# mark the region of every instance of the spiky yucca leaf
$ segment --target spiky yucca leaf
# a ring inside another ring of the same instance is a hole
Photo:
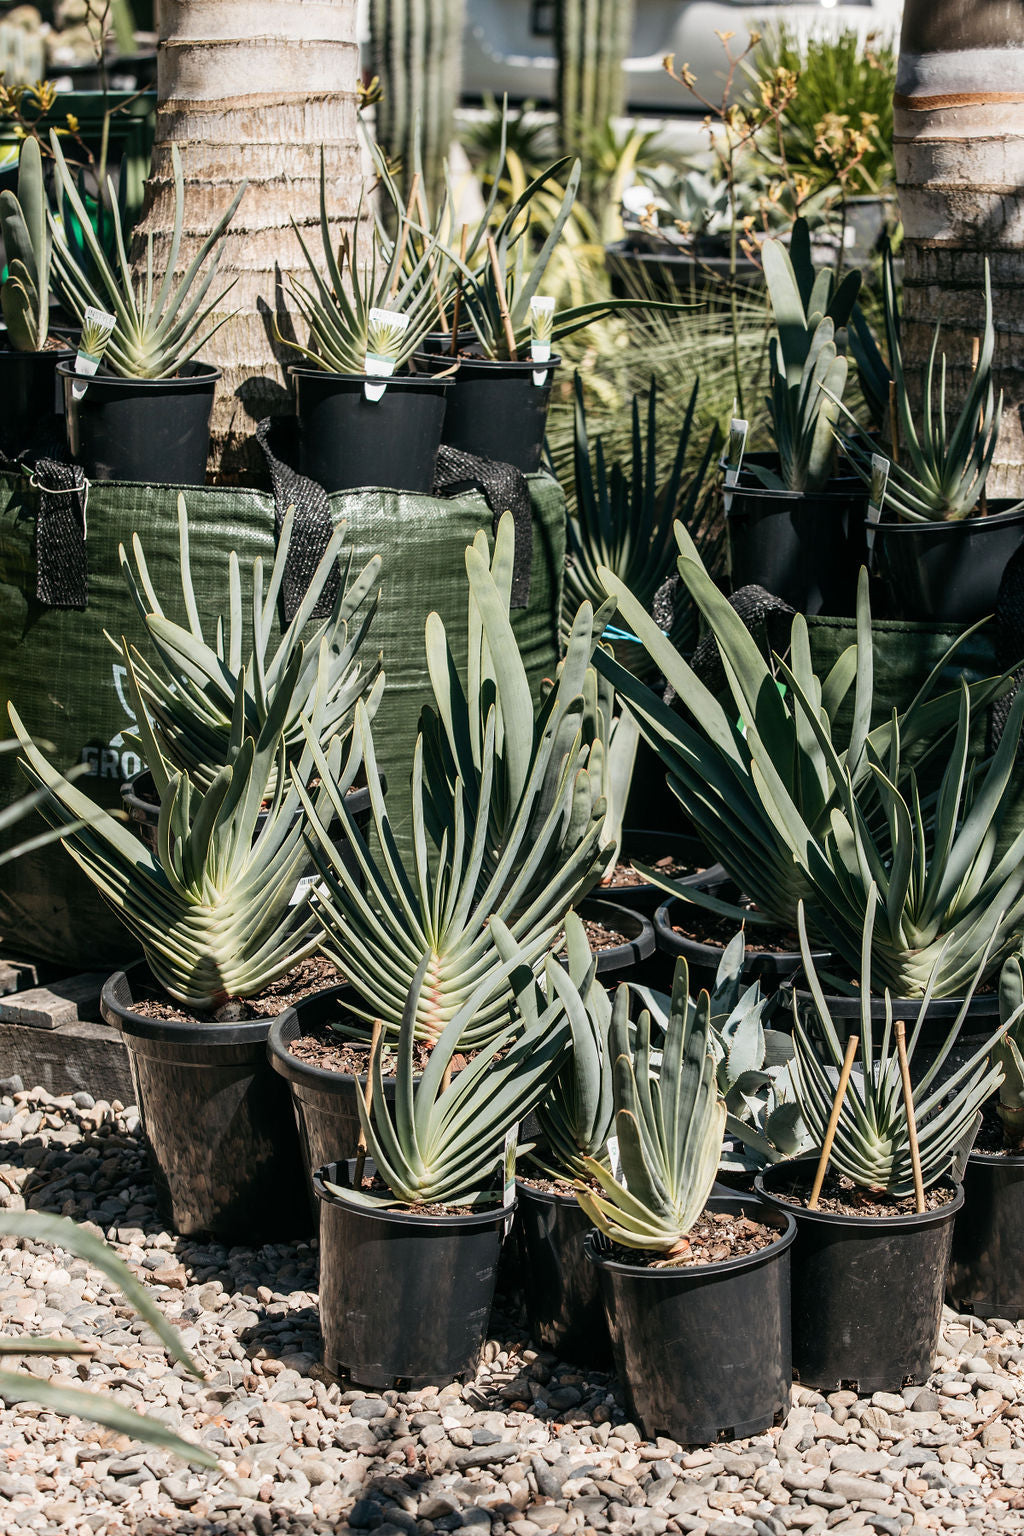
[[[132,539],[134,570],[123,545],[119,547],[121,568],[137,608],[148,629],[156,658],[153,664],[133,646],[134,671],[163,756],[204,790],[237,752],[245,735],[258,736],[268,717],[276,694],[297,653],[303,656],[283,730],[287,763],[297,762],[306,747],[299,716],[317,714],[324,749],[335,735],[348,737],[356,699],[365,698],[372,717],[384,688],[380,652],[365,667],[360,657],[379,601],[380,556],[374,556],[350,585],[352,558],[345,561],[330,615],[310,633],[306,629],[341,552],[347,524],[341,524],[333,534],[299,606],[276,646],[272,647],[276,610],[288,563],[294,517],[292,508],[285,515],[266,590],[261,556],[253,561],[250,592],[243,598],[239,561],[234,550],[229,555],[226,588],[214,609],[218,614],[214,644],[207,641],[192,578],[189,528],[184,496],[177,503],[181,590],[188,627],[169,620],[153,584],[139,536]],[[235,707],[244,673],[240,713]],[[247,642],[246,614],[250,619],[251,638]],[[123,646],[108,635],[118,652]]]
[[[914,1193],[906,1106],[893,1028],[893,1000],[885,988],[885,1021],[877,1052],[871,1015],[873,933],[880,895],[872,884],[865,916],[859,972],[861,1073],[852,1075],[841,1108],[830,1161],[860,1189],[884,1193],[896,1200]],[[964,1001],[940,1049],[914,1088],[914,1107],[924,1187],[950,1176],[967,1154],[980,1121],[979,1109],[1000,1083],[1003,1069],[989,1058],[1004,1028],[947,1075],[942,1072],[967,1016],[975,989],[987,968],[989,949],[982,950]],[[836,1076],[844,1060],[844,1045],[835,1026],[813,963],[802,908],[799,915],[801,953],[822,1043],[819,1050],[806,1033],[794,997],[794,1081],[799,1109],[814,1147],[821,1147],[833,1108]],[[936,960],[907,1043],[907,1056],[912,1059],[925,1024],[939,964]]]

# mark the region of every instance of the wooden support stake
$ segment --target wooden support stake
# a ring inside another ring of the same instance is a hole
[[[453,306],[450,353],[453,357],[457,356],[458,346],[458,335],[461,317],[461,307],[463,291],[463,276],[460,268]],[[460,262],[464,263],[468,244],[468,225],[464,223],[461,228],[460,245]]]
[[[373,1066],[383,1027],[382,1020],[375,1019],[372,1030],[369,1063],[364,1094],[364,1103],[368,1116],[371,1112],[373,1099]],[[362,1183],[367,1147],[365,1131],[361,1122],[356,1151],[356,1163],[353,1183],[353,1187],[358,1190]]]
[[[894,1029],[908,1124],[908,1135],[915,1193],[915,1208],[918,1213],[923,1213],[926,1209],[912,1089],[906,1045],[904,1020],[895,1020]]]
[[[511,361],[518,361],[518,357],[513,329],[507,303],[504,282],[502,276],[494,236],[489,234],[487,238],[487,245],[495,281],[498,302]]]
[[[817,1208],[832,1147],[842,1107],[859,1041],[859,1035],[848,1036],[845,1055],[836,1093],[822,1148],[814,1183],[807,1207],[812,1210]]]

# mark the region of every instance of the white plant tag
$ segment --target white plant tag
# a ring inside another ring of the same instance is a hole
[[[369,311],[369,332],[372,337],[375,328],[384,327],[400,333],[408,329],[409,316],[400,312],[376,307]],[[364,364],[366,375],[377,378],[390,378],[395,372],[395,359],[367,349]],[[375,403],[381,399],[387,387],[386,384],[375,384],[365,383],[364,393],[367,400]]]
[[[865,540],[869,569],[871,565],[875,540],[875,526],[880,522],[891,464],[889,459],[883,455],[873,454],[871,460],[871,478],[867,514],[868,528],[866,529]]]
[[[504,1225],[505,1236],[511,1230],[514,1214],[510,1209],[515,1199],[516,1189],[516,1162],[519,1133],[519,1125],[517,1123],[510,1128],[505,1137],[503,1159],[503,1206],[508,1212]]]
[[[531,342],[531,360],[537,362],[548,362],[551,356],[551,344],[550,337],[555,304],[554,296],[535,295],[530,302]],[[539,387],[545,383],[548,375],[548,369],[535,369],[532,376],[534,385]],[[538,332],[546,333],[541,337]]]
[[[724,471],[724,480],[723,503],[727,514],[731,509],[731,488],[737,484],[741,468],[749,426],[748,421],[741,418],[731,418],[729,432],[719,465]]]
[[[82,337],[83,344],[79,346],[75,361],[75,373],[86,379],[95,375],[104,355],[116,322],[116,316],[90,306],[85,309]],[[85,395],[88,384],[75,382],[72,386],[72,395],[75,400],[81,400]]]
[[[298,906],[304,901],[317,884],[318,876],[311,875],[309,876],[301,877],[297,883],[289,902],[290,907]]]
[[[622,1176],[621,1159],[619,1145],[619,1140],[617,1136],[610,1136],[606,1142],[611,1172],[613,1179],[625,1187],[625,1182]]]

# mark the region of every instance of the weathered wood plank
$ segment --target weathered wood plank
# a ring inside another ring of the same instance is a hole
[[[84,1091],[99,1099],[127,1104],[135,1100],[126,1050],[119,1031],[106,1024],[80,1019],[54,1028],[41,1028],[0,1019],[0,1063],[3,1077],[21,1076],[26,1088],[39,1086],[56,1095]]]
[[[105,972],[77,974],[42,986],[32,987],[0,998],[0,1020],[51,1030],[97,1014],[100,992],[107,977]]]

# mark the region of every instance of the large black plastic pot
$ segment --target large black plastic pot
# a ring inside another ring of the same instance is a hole
[[[182,1235],[209,1233],[222,1241],[250,1245],[309,1236],[313,1225],[307,1200],[299,1147],[285,1085],[271,1070],[265,1055],[270,1019],[227,1024],[174,1022],[145,1017],[132,1011],[134,988],[145,974],[140,966],[114,973],[102,988],[100,1010],[106,1022],[119,1028],[126,1048],[160,1205],[175,1230]]]
[[[447,446],[489,459],[509,463],[524,473],[535,473],[540,467],[553,375],[561,359],[556,355],[545,363],[494,361],[461,357],[447,397],[441,441]],[[451,358],[421,353],[416,356],[416,367],[429,374],[451,366]],[[543,377],[540,385],[534,381],[535,374]]]
[[[1015,1320],[1024,1315],[1024,1156],[973,1152],[968,1159],[963,1182],[964,1202],[955,1222],[948,1290],[958,1310]]]
[[[734,591],[748,584],[758,584],[802,613],[847,616],[854,613],[858,570],[864,558],[863,524],[867,494],[861,486],[810,493],[779,491],[742,483],[726,494],[731,586]]]
[[[12,459],[38,440],[42,441],[48,428],[53,429],[61,409],[57,389],[57,364],[73,359],[74,351],[68,348],[26,353],[0,346],[0,399],[3,403],[0,413],[0,453]]]
[[[601,1294],[598,1271],[584,1254],[584,1240],[592,1225],[574,1196],[539,1190],[522,1180],[517,1180],[518,1207],[515,1226],[519,1249],[520,1273],[529,1330],[535,1342],[561,1359],[589,1369],[608,1370],[611,1364],[611,1347]]]
[[[727,246],[724,242],[701,240],[684,250],[672,242],[629,234],[625,239],[605,247],[605,266],[609,275],[612,292],[618,297],[647,297],[670,302],[698,298],[708,291],[726,293],[733,280]],[[763,273],[759,264],[739,253],[736,262],[735,283],[743,287],[757,287],[763,283]]]
[[[579,916],[623,937],[625,942],[612,947],[597,951],[597,976],[612,977],[614,986],[626,982],[641,982],[648,979],[645,975],[646,962],[654,955],[656,944],[654,929],[650,919],[640,912],[616,905],[603,899],[586,899],[577,908]]]
[[[73,363],[59,363],[57,371],[62,382],[69,450],[90,480],[135,482],[151,484],[196,485],[205,484],[211,410],[220,371],[207,364],[187,363],[174,378],[156,380],[118,377],[101,371],[87,381],[87,387],[80,401],[73,397],[73,383],[84,381],[74,373]]]
[[[943,1076],[950,1074],[990,1039],[1000,1027],[998,991],[975,995],[956,1041],[944,1065]],[[963,1005],[963,998],[939,998],[930,1002],[911,1064],[912,1077],[916,1080],[934,1060]],[[826,1001],[838,1035],[844,1043],[851,1033],[860,1033],[861,997],[826,992]],[[821,1041],[821,1025],[811,994],[800,986],[798,977],[794,993],[803,1026],[812,1040]],[[905,1021],[908,1039],[913,1033],[921,1006],[921,999],[893,998],[893,1018]],[[886,1018],[885,997],[872,997],[870,1006],[874,1042],[877,1049],[881,1042]]]
[[[333,374],[313,367],[291,366],[289,372],[294,382],[298,423],[300,472],[318,482],[329,493],[364,487],[381,487],[430,495],[450,381],[404,375],[375,381],[360,375]],[[364,385],[387,383],[380,399],[368,399]]]
[[[957,1185],[954,1199],[938,1210],[879,1218],[838,1215],[787,1203],[776,1192],[796,1185],[802,1196],[810,1190],[817,1158],[799,1158],[767,1168],[755,1179],[755,1192],[777,1210],[793,1216],[798,1227],[792,1262],[793,1369],[799,1381],[822,1392],[851,1388],[861,1396],[924,1382],[930,1375],[939,1334],[945,1281],[952,1241],[954,1219],[963,1204],[963,1190]]]
[[[779,1240],[755,1253],[720,1263],[656,1270],[617,1262],[606,1239],[592,1230],[585,1239],[586,1256],[598,1269],[617,1373],[632,1403],[632,1415],[650,1439],[662,1434],[685,1445],[758,1435],[785,1418],[790,1402],[790,1250],[797,1232],[793,1218],[740,1195],[715,1195],[707,1202],[709,1211],[742,1215],[778,1229]]]
[[[678,877],[680,884],[688,885],[700,880],[715,864],[698,838],[670,833],[626,828],[623,833],[620,861],[651,865],[666,857],[672,857],[677,864],[694,866],[694,873]],[[599,886],[596,893],[601,899],[652,917],[656,909],[665,902],[665,893],[662,888],[646,881],[638,884],[617,884],[613,881]]]
[[[312,1183],[320,1205],[320,1311],[324,1364],[329,1371],[358,1385],[378,1389],[397,1387],[411,1391],[445,1384],[476,1369],[488,1325],[505,1222],[512,1215],[516,1204],[458,1215],[424,1215],[411,1210],[365,1210],[328,1191],[326,1183],[348,1188],[354,1175],[354,1160],[317,1169]],[[373,1174],[373,1162],[367,1161],[366,1173]]]
[[[702,988],[712,989],[724,951],[722,946],[700,942],[676,931],[673,925],[681,910],[679,898],[671,898],[656,909],[654,919],[657,947],[668,960],[668,978],[679,957],[685,958],[689,969],[691,994]],[[752,925],[746,932],[748,944],[741,972],[744,986],[759,980],[763,992],[770,993],[792,977],[803,963],[799,950],[780,952],[757,948],[758,926]],[[721,867],[717,865],[689,883],[728,901],[736,900],[736,890]],[[812,954],[816,964],[827,962],[830,952],[815,949]]]
[[[341,985],[308,995],[273,1021],[267,1037],[267,1055],[274,1072],[287,1082],[306,1169],[310,1176],[326,1163],[342,1162],[354,1155],[361,1127],[356,1099],[365,1089],[365,1077],[320,1068],[293,1055],[289,1048],[294,1041],[329,1021],[337,1021],[346,1011],[346,997],[351,995],[347,986]],[[385,1099],[394,1104],[395,1079],[384,1078]],[[369,1062],[369,1044],[365,1053]]]
[[[1024,511],[1010,512],[1007,503],[998,503],[985,517],[976,516],[954,522],[881,522],[876,525],[874,547],[876,564],[885,588],[892,616],[898,618],[968,625],[994,611],[1003,570],[1024,539]]]

